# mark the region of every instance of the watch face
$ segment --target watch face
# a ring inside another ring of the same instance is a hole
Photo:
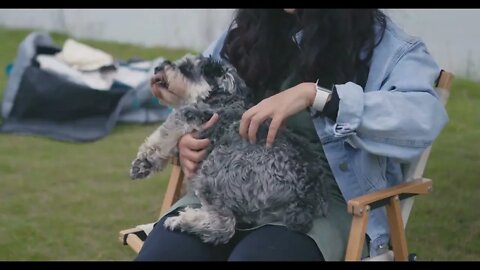
[[[323,87],[319,85],[319,81],[317,78],[316,85],[316,89],[319,91],[327,92],[328,93],[332,93],[332,91]]]

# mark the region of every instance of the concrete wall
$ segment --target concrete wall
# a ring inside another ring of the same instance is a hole
[[[0,25],[15,28],[36,28],[62,32],[77,38],[88,38],[102,40],[109,40],[139,44],[147,46],[161,45],[173,47],[186,47],[200,50],[207,46],[217,35],[227,28],[233,17],[232,10],[222,9],[216,10],[210,9],[82,9],[9,9],[0,11]]]
[[[122,9],[37,9],[33,10],[17,9],[2,9],[0,13],[0,26],[16,28],[33,28],[64,32],[76,38],[87,38],[141,44],[147,46],[161,45],[175,47],[186,47],[202,50],[228,26],[233,16],[233,9],[136,9],[132,10]],[[409,33],[422,37],[432,54],[441,66],[458,74],[480,81],[480,13],[479,9],[393,9],[385,11]]]
[[[444,68],[452,71],[459,75],[480,81],[480,10],[478,9],[409,9],[404,9],[400,10],[387,10],[386,13],[390,15],[394,20],[408,32],[413,35],[421,37],[428,47],[430,51],[440,65]]]

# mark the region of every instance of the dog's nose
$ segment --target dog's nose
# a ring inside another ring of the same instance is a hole
[[[172,64],[172,62],[168,60],[166,60],[159,65],[160,66],[155,67],[154,71],[154,75],[155,74],[165,69],[166,66],[171,66]]]

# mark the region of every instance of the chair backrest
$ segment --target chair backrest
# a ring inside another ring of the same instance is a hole
[[[422,178],[431,150],[431,145],[422,153],[423,154],[412,163],[407,171],[406,178],[408,182],[414,179],[418,179]],[[450,94],[451,87],[454,77],[452,73],[442,70],[436,84],[436,89],[440,99],[444,106],[446,105]],[[404,223],[405,228],[413,205],[414,197],[409,198],[401,201],[402,214],[402,218]]]

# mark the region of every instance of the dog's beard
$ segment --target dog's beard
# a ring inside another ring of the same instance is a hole
[[[183,76],[180,75],[175,78],[177,80],[179,79],[184,81],[177,87],[175,83],[169,80],[169,88],[163,92],[165,92],[163,96],[167,99],[169,99],[164,101],[167,102],[172,106],[178,107],[182,105],[193,104],[206,99],[209,96],[212,89],[210,86],[203,78],[197,82],[193,82],[189,81]],[[183,86],[184,91],[177,89],[182,89]]]
[[[182,104],[182,102],[183,98],[179,96],[174,92],[167,88],[160,90],[157,87],[154,91],[153,89],[154,94],[160,101],[162,103],[169,106],[176,107],[177,107]]]
[[[222,90],[231,94],[235,93],[236,84],[235,76],[229,72],[221,74],[211,74],[191,73],[193,72],[202,72],[201,69],[193,67],[185,68],[181,64],[187,60],[182,59],[172,65],[165,67],[155,84],[157,84],[156,91],[153,93],[159,98],[161,102],[173,107],[178,107],[183,105],[192,104],[202,101],[205,101],[214,92],[212,89]],[[196,65],[200,65],[200,61],[193,61]],[[184,69],[190,73],[186,74],[183,73]]]
[[[152,92],[161,102],[165,104],[173,107],[177,107],[185,104],[188,97],[187,93],[189,88],[190,88],[188,80],[178,71],[178,69],[169,68],[164,71],[163,76],[159,77],[159,78],[155,83],[157,87],[154,87]]]

